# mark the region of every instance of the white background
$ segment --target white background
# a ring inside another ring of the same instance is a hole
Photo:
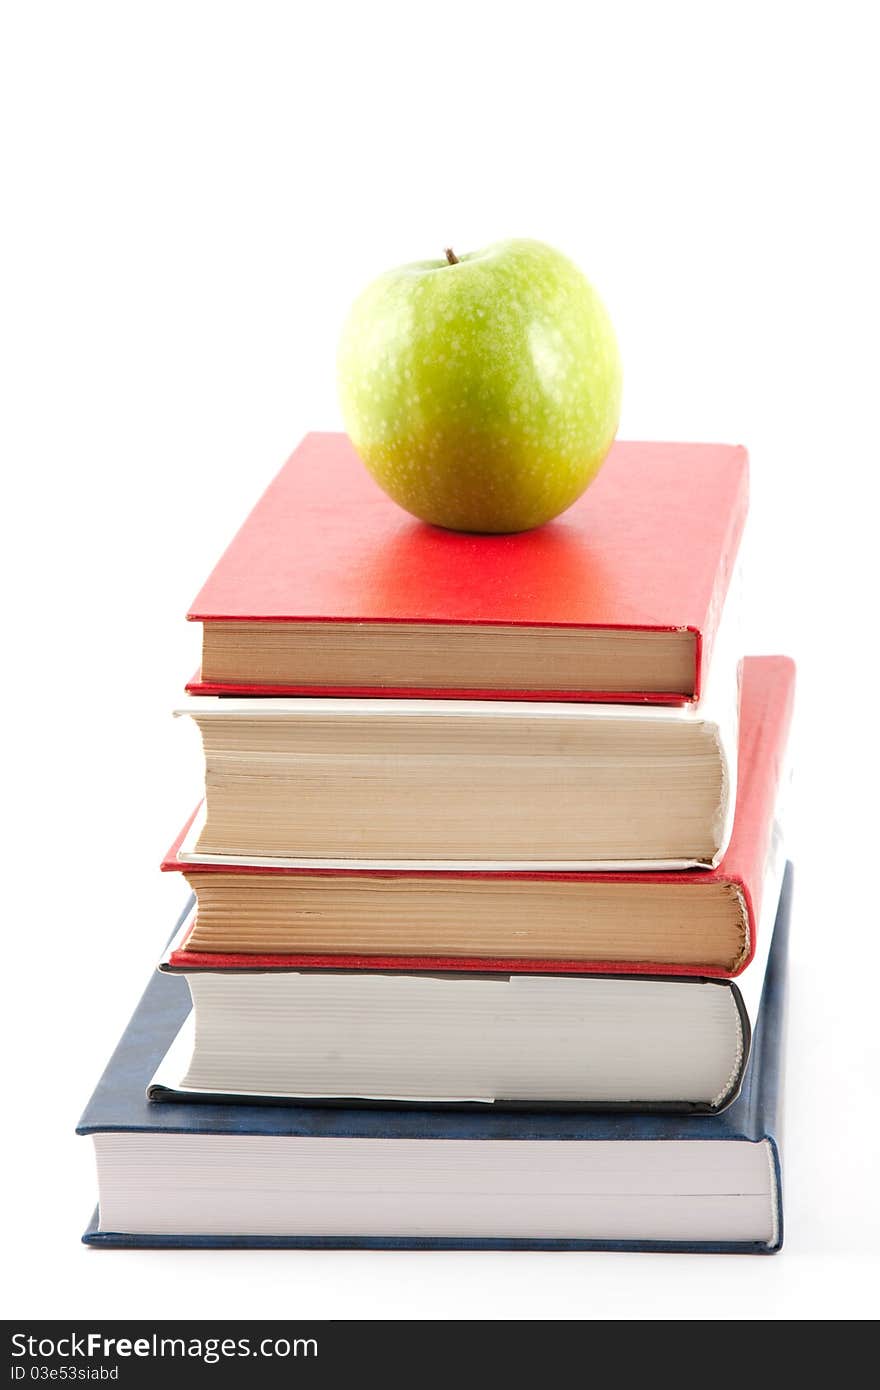
[[[0,51],[2,349],[3,793],[5,1246],[12,1277],[7,1316],[316,1315],[343,1317],[793,1318],[865,1316],[877,1311],[877,721],[878,329],[877,86],[871,5],[797,3],[407,4],[31,3],[4,5]],[[752,452],[753,504],[748,543],[747,648],[790,651],[799,661],[796,894],[786,1141],[786,1249],[777,1259],[539,1254],[96,1252],[77,1243],[95,1200],[91,1144],[72,1135],[80,1111],[145,982],[185,893],[156,864],[197,796],[200,768],[193,742],[168,714],[198,659],[198,631],[182,621],[191,598],[253,501],[306,429],[338,426],[333,352],[351,298],[380,270],[454,246],[463,251],[509,235],[535,235],[570,253],[600,289],[618,330],[626,372],[622,436],[745,442]]]

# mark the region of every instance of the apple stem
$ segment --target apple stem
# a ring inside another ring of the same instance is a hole
[[[451,266],[459,263],[459,259],[451,248],[447,247],[445,250],[445,256],[448,263]]]

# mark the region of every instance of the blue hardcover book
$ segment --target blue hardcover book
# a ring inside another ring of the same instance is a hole
[[[721,1114],[701,1116],[559,1112],[490,1112],[168,1103],[147,1100],[147,1087],[191,1007],[185,980],[158,972],[151,982],[83,1116],[77,1132],[93,1136],[97,1159],[100,1205],[83,1240],[95,1246],[218,1247],[412,1248],[693,1251],[772,1254],[782,1243],[779,1115],[792,868],[787,866],[748,1070],[738,1101]]]

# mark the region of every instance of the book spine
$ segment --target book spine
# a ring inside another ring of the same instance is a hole
[[[743,668],[743,706],[751,711],[742,726],[738,761],[745,774],[740,777],[734,827],[728,851],[723,862],[723,873],[742,892],[749,929],[748,950],[733,975],[740,976],[755,956],[756,944],[760,949],[760,927],[768,918],[771,931],[776,911],[776,901],[764,902],[775,895],[774,885],[781,883],[784,851],[782,836],[785,826],[785,804],[788,788],[788,764],[787,749],[792,716],[795,684],[795,665],[788,657],[770,656],[746,659]]]
[[[787,1001],[787,962],[793,882],[793,867],[790,862],[786,866],[780,903],[775,923],[773,944],[761,999],[759,1015],[761,1023],[750,1071],[752,1082],[748,1097],[748,1128],[755,1139],[770,1139],[777,1147],[781,1140],[781,1132]]]
[[[740,545],[748,511],[749,495],[748,466],[742,469],[740,488],[734,503],[730,510],[728,526],[702,630],[696,632],[696,665],[694,697],[699,701],[705,688],[720,623],[731,588],[735,586],[735,576]],[[743,448],[742,453],[745,465],[748,461],[747,452]]]

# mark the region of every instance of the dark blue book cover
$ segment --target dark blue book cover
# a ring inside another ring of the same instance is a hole
[[[758,1241],[688,1241],[489,1238],[413,1236],[345,1236],[149,1234],[99,1229],[97,1212],[83,1239],[94,1246],[222,1247],[411,1248],[680,1250],[770,1254],[782,1244],[782,1211],[779,1136],[787,956],[792,890],[792,867],[787,866],[750,1060],[740,1096],[725,1112],[710,1117],[666,1114],[501,1111],[492,1113],[381,1108],[331,1108],[318,1106],[158,1103],[147,1100],[146,1088],[190,1009],[190,995],[184,978],[158,973],[152,979],[82,1117],[77,1132],[86,1135],[113,1132],[320,1138],[572,1141],[701,1141],[766,1143],[773,1160],[777,1214],[773,1239]]]

